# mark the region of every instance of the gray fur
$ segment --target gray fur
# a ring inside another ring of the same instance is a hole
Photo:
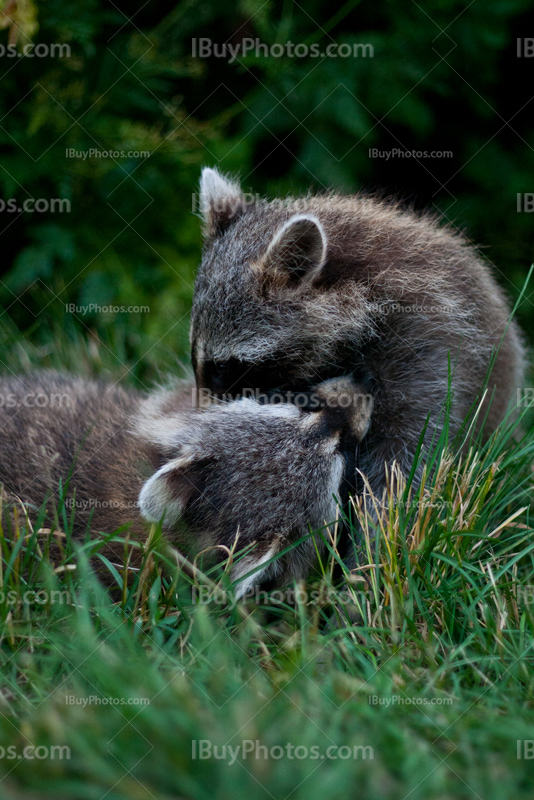
[[[268,568],[261,564],[309,532],[333,522],[337,514],[335,496],[339,495],[344,473],[344,443],[352,438],[353,448],[365,437],[373,404],[350,379],[338,379],[314,388],[321,409],[313,413],[301,412],[293,405],[261,405],[249,399],[201,410],[191,408],[191,386],[182,385],[148,395],[99,382],[47,372],[0,380],[0,479],[11,502],[25,505],[32,520],[48,494],[50,515],[58,501],[58,483],[68,484],[67,498],[75,501],[75,537],[82,538],[89,526],[94,532],[110,533],[127,524],[133,537],[143,541],[148,529],[143,516],[150,522],[162,520],[168,540],[180,549],[195,552],[208,547],[219,548],[219,557],[226,557],[231,549],[247,549],[247,554],[234,569],[243,593],[251,581],[274,577],[279,583],[307,574],[314,556],[314,543],[309,540]],[[353,399],[349,405],[337,403],[341,396]],[[244,579],[249,570],[258,570],[254,579]],[[121,547],[111,553],[119,560]]]
[[[156,446],[135,436],[132,431],[139,411],[149,400],[145,394],[99,381],[93,381],[52,372],[42,372],[35,374],[0,378],[0,482],[3,486],[9,503],[26,505],[31,521],[48,496],[48,524],[53,518],[54,510],[59,504],[58,488],[60,479],[67,487],[67,513],[69,518],[74,505],[74,535],[82,539],[90,522],[93,532],[111,533],[128,522],[131,536],[143,540],[146,536],[146,527],[138,512],[138,496],[144,481],[163,463],[161,454]],[[191,404],[191,388],[178,386],[169,396],[175,411],[187,409]]]
[[[214,393],[239,394],[246,387],[263,390],[301,389],[341,373],[372,381],[375,402],[371,427],[359,463],[375,491],[382,492],[386,465],[396,460],[405,471],[409,470],[426,419],[430,415],[427,440],[440,427],[448,383],[448,358],[454,371],[450,433],[454,435],[480,392],[493,350],[503,340],[489,383],[489,395],[494,394],[484,431],[488,436],[502,420],[518,386],[524,385],[525,354],[520,332],[510,317],[510,305],[485,262],[461,234],[438,224],[434,217],[403,209],[400,205],[364,196],[345,197],[332,194],[247,203],[237,184],[206,168],[201,181],[204,214],[205,248],[196,283],[191,330],[193,362],[198,386]]]
[[[139,434],[162,447],[168,461],[145,485],[140,497],[142,513],[152,522],[163,518],[165,530],[172,531],[180,518],[194,538],[196,548],[224,547],[226,556],[233,547],[240,551],[255,543],[254,549],[236,567],[233,576],[241,578],[253,568],[259,570],[255,580],[273,579],[280,585],[305,576],[314,560],[315,546],[310,538],[265,569],[262,564],[311,531],[318,530],[335,521],[339,514],[335,497],[339,499],[345,466],[343,445],[351,436],[356,447],[366,434],[373,402],[350,380],[339,380],[317,387],[316,393],[323,406],[322,410],[312,413],[301,412],[293,405],[261,405],[248,398],[225,405],[215,405],[195,415],[179,415],[163,421],[158,415],[142,414],[139,424]],[[354,400],[351,404],[340,406],[336,401],[340,395]]]

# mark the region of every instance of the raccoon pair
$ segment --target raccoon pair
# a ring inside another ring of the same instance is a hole
[[[74,534],[80,540],[88,529],[108,534],[131,522],[131,535],[142,540],[147,535],[147,522],[162,522],[169,542],[190,553],[215,546],[221,558],[231,552],[247,551],[234,567],[232,576],[238,583],[237,595],[243,595],[251,585],[268,580],[279,586],[307,574],[315,558],[315,546],[309,534],[335,521],[339,512],[335,501],[345,493],[346,477],[353,474],[355,451],[367,432],[372,411],[372,398],[349,378],[327,381],[314,388],[317,412],[305,412],[290,404],[269,405],[247,398],[201,410],[192,408],[190,387],[179,387],[146,395],[111,385],[53,373],[0,379],[0,478],[9,502],[24,503],[31,519],[49,495],[51,510],[61,481],[66,490],[65,504],[74,510]],[[277,560],[276,555],[297,542],[297,546]]]
[[[171,394],[147,401],[143,396],[91,384],[73,388],[78,416],[72,416],[73,434],[67,430],[61,418],[18,415],[6,421],[0,480],[38,506],[43,492],[70,467],[69,458],[75,455],[85,472],[78,485],[77,503],[101,496],[101,484],[109,488],[109,500],[135,505],[145,478],[153,496],[142,495],[146,514],[154,519],[165,506],[167,525],[179,516],[190,522],[199,542],[229,543],[239,527],[242,545],[257,539],[259,559],[270,553],[268,531],[277,531],[277,544],[302,532],[304,518],[314,527],[334,512],[329,497],[345,483],[337,478],[345,469],[348,486],[356,484],[356,459],[373,492],[381,498],[393,462],[409,474],[423,432],[425,445],[443,429],[448,404],[447,429],[451,436],[463,431],[469,446],[471,434],[491,435],[506,415],[518,387],[525,386],[525,347],[505,296],[484,261],[461,233],[438,223],[437,218],[370,197],[327,194],[273,201],[247,199],[236,182],[211,169],[203,170],[200,193],[204,228],[204,251],[195,286],[191,323],[192,363],[199,392],[230,401],[247,393],[291,398],[320,384],[347,379],[373,396],[373,410],[365,441],[346,435],[352,424],[326,410],[310,417],[289,406],[266,410],[243,403],[184,417],[183,399]],[[96,527],[115,528],[125,520],[124,509],[111,505],[103,511],[93,508]],[[302,575],[302,549],[265,572]],[[83,444],[74,419],[96,421]],[[484,430],[464,423],[470,411],[477,405]],[[165,437],[166,424],[175,425],[175,441]],[[133,522],[138,536],[144,535],[140,517]],[[131,463],[146,465],[132,477]],[[271,425],[272,449],[263,437]],[[131,434],[128,420],[136,418],[136,435]],[[344,468],[333,453],[343,453]]]

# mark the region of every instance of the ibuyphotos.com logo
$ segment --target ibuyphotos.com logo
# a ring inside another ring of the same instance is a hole
[[[192,57],[197,58],[208,58],[213,57],[227,60],[231,64],[249,55],[259,58],[360,58],[374,58],[374,46],[369,43],[340,43],[332,42],[325,46],[314,44],[297,43],[289,41],[282,43],[266,44],[257,39],[245,38],[240,42],[233,45],[227,42],[217,43],[210,38],[203,37],[192,39]]]
[[[359,745],[330,745],[323,750],[318,746],[297,745],[288,742],[283,745],[274,745],[269,747],[258,740],[244,740],[239,744],[233,746],[228,744],[216,745],[211,740],[192,740],[192,760],[208,760],[212,759],[226,761],[229,767],[239,761],[254,760],[280,760],[284,758],[288,760],[369,760],[374,759],[374,750],[371,746]]]

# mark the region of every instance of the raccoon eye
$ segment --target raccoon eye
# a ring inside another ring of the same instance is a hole
[[[228,362],[214,362],[213,367],[213,379],[218,382],[224,381],[228,381],[230,371]]]
[[[273,390],[288,383],[290,377],[287,367],[277,358],[273,358],[254,363],[241,361],[232,357],[227,361],[209,361],[204,364],[202,370],[202,378],[206,387],[216,394],[231,394],[238,395],[246,389],[252,389],[260,392]]]
[[[204,364],[203,373],[206,385],[215,393],[224,393],[230,391],[233,383],[232,377],[233,371],[229,362],[213,361]]]

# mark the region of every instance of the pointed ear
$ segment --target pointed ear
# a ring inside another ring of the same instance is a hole
[[[283,286],[292,283],[311,282],[319,275],[326,259],[327,241],[323,227],[317,218],[311,215],[303,214],[297,214],[282,226],[271,241],[261,265],[267,283]]]
[[[261,555],[255,552],[242,558],[235,566],[232,571],[232,580],[236,582],[235,591],[237,599],[242,599],[252,587],[260,585],[262,581],[269,577],[272,573],[276,573],[278,569],[276,562],[271,564],[267,564],[276,554],[278,549],[276,545],[272,545],[268,550]]]
[[[192,496],[201,492],[201,488],[199,484],[200,466],[199,460],[189,456],[184,456],[173,460],[162,467],[142,486],[138,501],[141,515],[149,522],[158,522],[163,519],[163,523],[166,528],[173,526],[179,519]]]
[[[245,200],[238,183],[230,180],[214,169],[206,167],[202,170],[200,184],[200,205],[204,226],[204,235],[206,239],[213,239],[221,235],[228,228],[230,224],[242,214],[245,209]]]

